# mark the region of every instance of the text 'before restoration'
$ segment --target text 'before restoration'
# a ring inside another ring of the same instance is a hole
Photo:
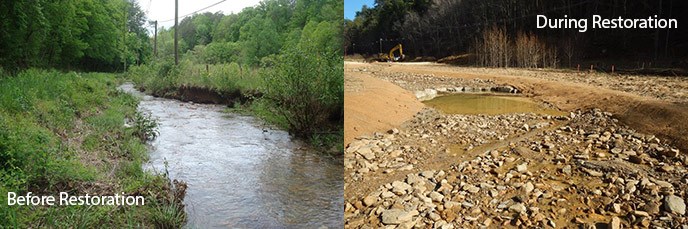
[[[123,193],[110,196],[92,196],[88,194],[80,196],[72,195],[66,192],[60,192],[57,197],[50,195],[35,195],[31,192],[29,192],[24,195],[19,195],[14,192],[7,192],[7,205],[12,206],[16,205],[21,206],[38,206],[40,205],[45,206],[62,205],[60,206],[83,205],[91,205],[96,206],[100,205],[105,206],[141,206],[145,205],[145,198],[142,196],[128,196]]]

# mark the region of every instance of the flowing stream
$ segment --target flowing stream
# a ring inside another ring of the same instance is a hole
[[[290,137],[287,132],[275,129],[252,116],[223,112],[223,106],[189,103],[148,96],[136,90],[132,84],[124,84],[119,88],[142,99],[138,109],[151,114],[160,121],[159,136],[151,143],[150,160],[145,169],[160,172],[168,171],[170,178],[185,181],[188,187],[184,202],[188,218],[187,228],[343,228],[343,166],[340,160],[325,157],[311,150],[304,144]]]

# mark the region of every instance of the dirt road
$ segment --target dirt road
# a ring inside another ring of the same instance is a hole
[[[345,103],[345,116],[355,114],[357,118],[346,118],[345,128],[362,127],[356,131],[369,137],[354,139],[350,135],[345,155],[346,228],[375,227],[395,225],[401,228],[432,226],[446,228],[523,226],[527,227],[588,226],[601,223],[613,228],[633,226],[674,227],[688,223],[685,213],[688,157],[684,154],[687,141],[686,80],[682,78],[660,77],[616,76],[520,70],[461,68],[431,64],[359,64],[345,63],[346,90],[345,101],[355,95],[357,103]],[[462,115],[443,114],[428,107],[417,113],[417,107],[391,105],[375,99],[389,100],[396,104],[418,104],[411,92],[427,89],[448,90],[487,88],[506,85],[512,86],[543,105],[559,109],[571,115],[554,116],[545,114]],[[363,119],[374,116],[379,123],[379,111],[398,115],[386,125],[371,125]],[[376,90],[361,90],[367,81],[374,82]],[[374,93],[393,89],[395,93],[381,97]],[[647,83],[660,82],[655,87]]]

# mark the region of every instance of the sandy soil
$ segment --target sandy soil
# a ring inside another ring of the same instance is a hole
[[[416,100],[413,94],[389,82],[372,77],[370,73],[346,71],[345,84],[345,145],[347,145],[356,137],[386,131],[396,126],[409,119],[415,114],[422,109],[423,104]],[[346,63],[346,68],[353,66],[361,66],[360,64]]]

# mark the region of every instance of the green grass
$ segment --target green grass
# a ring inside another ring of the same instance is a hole
[[[0,147],[0,204],[0,227],[98,228],[103,227],[153,227],[160,225],[183,226],[184,213],[170,198],[170,184],[165,177],[145,173],[141,168],[142,163],[147,160],[147,149],[141,136],[153,131],[151,121],[136,112],[138,102],[134,97],[116,90],[119,80],[114,74],[93,73],[84,74],[30,69],[12,76],[0,75]],[[149,204],[145,206],[38,206],[7,206],[6,192],[16,192],[20,195],[27,192],[41,193],[47,195],[57,195],[61,191],[68,191],[79,196],[93,191],[106,196],[121,192],[144,195],[147,203],[154,201],[165,204]],[[182,213],[171,217],[155,217],[161,207],[173,207]],[[125,119],[149,124],[138,128],[127,128],[123,125]]]
[[[189,60],[183,60],[177,67],[168,62],[159,62],[152,64],[131,67],[127,74],[128,78],[130,79],[140,87],[144,88],[148,93],[159,94],[164,94],[183,86],[192,87],[205,88],[223,93],[231,93],[238,92],[242,94],[249,95],[261,90],[261,88],[264,84],[259,76],[259,70],[253,68],[243,67],[235,63],[209,65],[195,64]]]

